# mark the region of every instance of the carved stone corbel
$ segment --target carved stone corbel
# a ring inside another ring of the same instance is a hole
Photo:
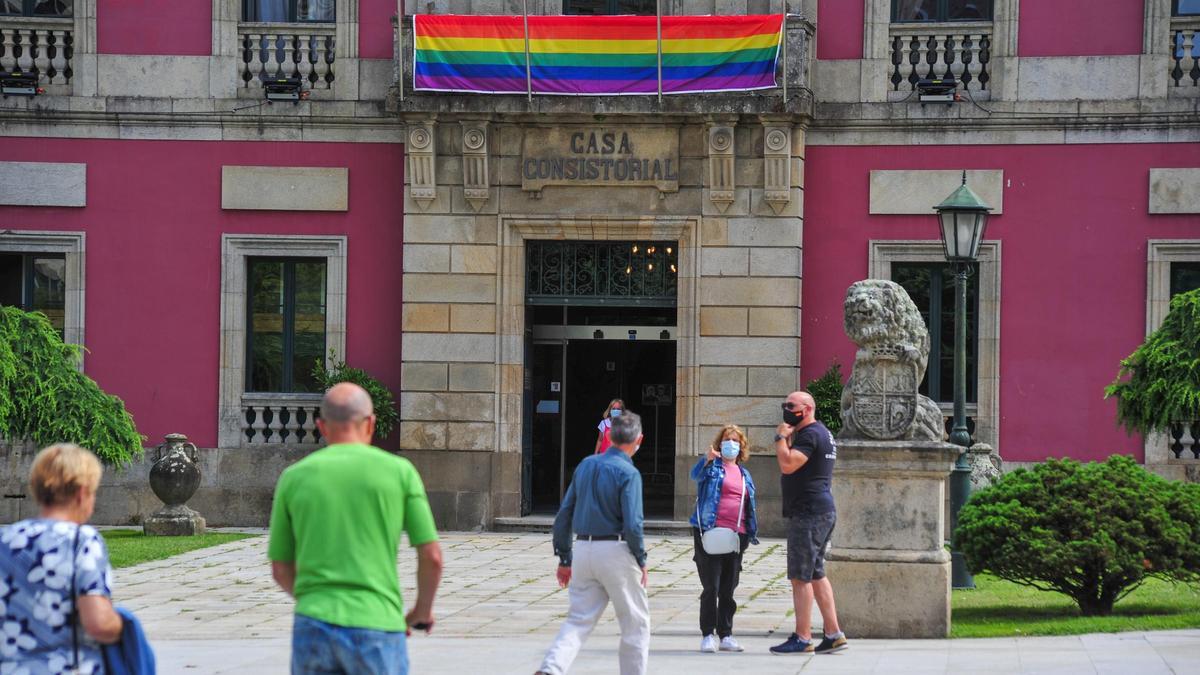
[[[791,127],[786,125],[769,125],[764,125],[764,199],[777,216],[787,206],[791,199],[791,177],[790,173],[791,163]]]
[[[464,197],[477,213],[489,199],[489,183],[487,137],[488,122],[484,121],[462,122],[462,162]]]
[[[719,212],[723,213],[735,199],[735,184],[734,169],[735,155],[733,126],[711,125],[708,130],[709,174],[709,199]]]
[[[436,178],[435,121],[427,120],[409,125],[406,152],[408,167],[406,174],[409,183],[410,197],[424,209],[437,198]]]

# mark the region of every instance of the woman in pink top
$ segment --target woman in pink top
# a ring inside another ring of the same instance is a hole
[[[750,543],[758,543],[756,536],[757,527],[755,489],[751,475],[742,465],[749,457],[748,442],[742,430],[735,425],[725,425],[718,433],[713,443],[692,469],[691,478],[697,482],[697,507],[692,516],[695,553],[694,557],[703,590],[700,599],[700,628],[702,633],[701,652],[728,651],[739,652],[744,650],[732,636],[732,622],[736,607],[733,596],[739,581],[743,554]],[[731,529],[739,533],[740,547],[736,552],[719,555],[708,554],[703,548],[701,534],[718,527]]]
[[[610,447],[609,430],[611,426],[611,419],[618,416],[623,412],[624,406],[622,399],[617,398],[612,400],[606,409],[598,426],[598,435],[595,446],[594,454],[599,454],[603,453]]]

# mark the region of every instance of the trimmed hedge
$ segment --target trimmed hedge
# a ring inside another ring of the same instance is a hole
[[[1113,456],[1103,463],[1051,459],[1031,469],[1019,469],[1002,477],[995,485],[974,494],[960,511],[954,545],[965,554],[969,569],[975,574],[987,572],[1004,579],[1043,590],[1059,592],[1074,599],[1084,616],[1111,614],[1114,603],[1139,586],[1148,576],[1187,582],[1200,580],[1200,485],[1169,481],[1150,473],[1126,456]]]

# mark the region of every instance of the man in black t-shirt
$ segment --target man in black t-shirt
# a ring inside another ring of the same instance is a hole
[[[831,489],[831,481],[837,450],[832,434],[815,416],[816,406],[813,398],[808,392],[798,391],[790,394],[782,405],[784,422],[776,429],[775,448],[781,472],[783,514],[787,521],[787,574],[792,585],[795,616],[795,632],[783,643],[771,648],[771,653],[782,654],[812,652],[831,653],[847,648],[847,641],[838,624],[832,587],[825,575],[824,558],[836,520],[836,511]],[[823,618],[824,639],[814,648],[812,644],[811,617],[814,598]]]

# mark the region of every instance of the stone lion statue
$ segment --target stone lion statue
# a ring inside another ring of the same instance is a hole
[[[903,287],[891,281],[869,279],[854,283],[847,291],[844,303],[844,328],[847,335],[858,346],[851,376],[844,389],[841,401],[842,428],[838,437],[883,440],[943,440],[945,436],[942,413],[935,402],[917,392],[925,374],[930,347],[928,331],[919,311]]]

